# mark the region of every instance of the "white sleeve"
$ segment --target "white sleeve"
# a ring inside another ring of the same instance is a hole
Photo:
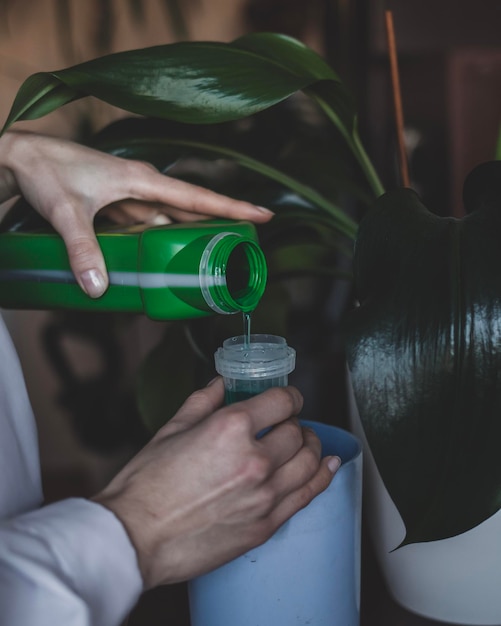
[[[107,509],[96,503],[82,499],[74,498],[55,503],[0,523],[0,626],[118,626],[137,601],[142,589],[142,581],[135,552],[121,522]]]

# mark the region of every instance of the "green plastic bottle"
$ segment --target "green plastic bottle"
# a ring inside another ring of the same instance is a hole
[[[64,309],[142,313],[155,320],[187,319],[210,315],[252,311],[258,303],[265,289],[267,270],[264,254],[258,244],[257,233],[252,223],[227,220],[212,220],[201,222],[163,226],[140,230],[136,228],[98,232],[97,237],[104,256],[111,283],[105,294],[97,299],[92,299],[83,293],[71,272],[65,246],[61,237],[53,232],[26,232],[16,231],[0,232],[0,307],[20,309]]]

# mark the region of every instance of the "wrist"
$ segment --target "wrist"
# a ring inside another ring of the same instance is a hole
[[[15,142],[15,138],[11,132],[6,132],[0,139],[0,204],[20,194],[12,164],[12,155],[13,145]]]
[[[20,195],[21,191],[18,182],[18,176],[26,160],[26,154],[30,153],[32,149],[32,143],[36,136],[34,133],[23,131],[6,131],[0,138],[0,203]]]
[[[145,589],[153,587],[148,572],[148,562],[147,555],[149,551],[144,549],[135,529],[136,524],[129,520],[130,515],[123,511],[120,505],[120,498],[115,497],[107,493],[107,488],[104,491],[91,498],[91,501],[103,507],[112,513],[121,524],[129,540],[131,545],[135,552],[139,570],[143,581],[143,585]]]

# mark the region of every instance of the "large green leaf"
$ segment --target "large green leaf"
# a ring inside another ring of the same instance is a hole
[[[111,54],[58,71],[38,73],[28,77],[19,90],[2,132],[16,121],[38,118],[73,100],[90,95],[135,114],[170,119],[186,123],[205,124],[244,118],[279,103],[299,90],[306,90],[320,105],[341,133],[364,171],[373,190],[378,195],[383,189],[358,138],[355,106],[351,96],[335,72],[313,51],[295,39],[280,34],[258,33],[243,37],[232,43],[202,42],[184,42]]]
[[[436,540],[462,533],[484,521],[501,507],[501,346],[501,213],[499,187],[501,165],[498,161],[480,168],[464,183],[467,209],[477,209],[461,220],[437,217],[427,210],[413,191],[400,188],[383,196],[361,222],[355,251],[354,268],[356,290],[360,305],[349,317],[347,328],[348,359],[356,398],[366,435],[385,484],[406,525],[405,543]]]
[[[279,35],[246,37],[235,44],[212,42],[183,42],[111,54],[58,71],[34,74],[25,81],[7,121],[7,126],[19,119],[32,119],[39,116],[38,108],[34,108],[39,92],[45,100],[60,84],[73,91],[73,98],[91,95],[120,108],[143,115],[168,118],[191,123],[211,123],[244,117],[275,104],[299,90],[311,85],[320,80],[330,80],[341,86],[339,78],[327,65],[319,61],[312,70],[308,70],[309,63],[300,63],[301,55],[307,55],[309,62],[316,57],[307,47],[292,39]],[[267,53],[274,48],[279,58],[285,53],[291,57],[278,62]],[[343,114],[344,123],[352,125],[355,113],[351,106],[351,115]],[[54,109],[60,106],[60,100],[55,99]],[[253,41],[258,44],[254,50]]]

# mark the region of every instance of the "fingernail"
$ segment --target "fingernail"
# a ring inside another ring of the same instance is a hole
[[[106,282],[102,274],[98,270],[92,269],[84,272],[80,275],[80,283],[84,291],[92,298],[98,298],[106,291]]]
[[[208,382],[206,386],[210,386],[216,382],[218,379],[219,381],[220,376],[216,376]]]
[[[274,215],[274,212],[264,207],[258,206],[255,207],[262,213]]]
[[[330,471],[334,474],[339,468],[341,464],[341,459],[337,456],[333,456],[328,459],[327,464],[328,467]]]
[[[156,215],[155,215],[151,221],[150,223],[155,226],[159,226],[166,225],[171,223],[171,220],[164,214],[160,213]]]

